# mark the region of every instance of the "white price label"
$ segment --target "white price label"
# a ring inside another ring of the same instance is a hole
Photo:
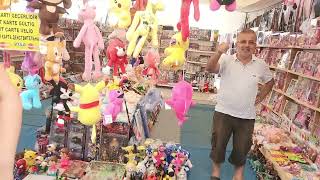
[[[166,102],[165,104],[165,108],[166,110],[170,110],[171,109],[171,105],[170,107]]]
[[[104,119],[103,124],[106,125],[110,124],[114,121],[112,121],[112,116],[110,115],[104,115]]]

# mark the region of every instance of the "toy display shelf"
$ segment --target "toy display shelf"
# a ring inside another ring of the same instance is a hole
[[[278,49],[290,49],[305,50],[313,50],[320,51],[320,47],[313,47],[315,48],[309,47],[302,47],[294,46],[282,47],[272,46],[268,46],[260,45],[262,46],[257,46],[257,48],[263,48]]]

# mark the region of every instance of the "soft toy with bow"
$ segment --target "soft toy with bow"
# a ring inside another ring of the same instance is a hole
[[[103,38],[99,29],[94,23],[94,19],[96,15],[95,6],[89,6],[87,2],[85,5],[85,9],[82,9],[80,13],[79,14],[79,20],[84,23],[78,35],[74,41],[73,45],[77,48],[80,47],[82,41],[84,43],[85,47],[85,70],[82,76],[83,80],[88,81],[91,79],[91,71],[93,67],[92,56],[93,56],[95,65],[94,63],[95,70],[93,74],[93,78],[96,79],[100,78],[102,75],[101,70],[101,66],[99,56],[99,49],[104,49],[104,43]]]
[[[190,6],[192,1],[194,8],[194,18],[197,22],[200,18],[199,1],[200,0],[182,0],[180,15],[180,21],[177,25],[177,29],[182,32],[182,37],[183,41],[186,41],[190,34],[189,25],[189,20]]]
[[[42,107],[40,99],[40,90],[39,90],[41,83],[41,77],[36,74],[34,75],[29,75],[25,77],[24,76],[25,86],[27,90],[23,91],[20,95],[22,100],[23,109],[27,110],[31,110],[32,108],[33,107],[38,109]]]
[[[108,59],[108,65],[109,67],[113,66],[113,75],[115,76],[119,76],[118,70],[120,67],[122,74],[126,73],[126,67],[125,67],[128,62],[127,57],[125,51],[125,45],[120,39],[116,38],[115,39],[111,39],[109,42],[109,44],[106,50],[106,54]]]
[[[160,63],[160,56],[158,52],[152,49],[148,51],[144,58],[145,59],[145,63],[147,67],[147,68],[142,71],[143,75],[150,76],[153,80],[157,80],[160,74],[160,72],[158,68],[158,64]]]
[[[225,9],[228,11],[234,11],[236,8],[236,0],[211,0],[210,7],[211,10],[214,11],[215,11],[219,9],[221,5],[225,5]]]
[[[115,122],[119,113],[122,112],[123,108],[123,104],[124,100],[123,101],[124,95],[124,93],[118,90],[113,90],[109,92],[109,103],[106,107],[104,113],[105,116],[110,116],[112,117],[112,121]],[[106,125],[105,123],[104,125]]]
[[[70,8],[72,4],[72,0],[42,0],[40,1],[33,1],[28,3],[27,8],[39,9],[39,17],[41,22],[40,25],[40,32],[41,34],[46,36],[51,34],[51,30],[52,30],[54,35],[57,36],[63,36],[63,30],[58,27],[58,23],[60,15],[63,14],[67,13],[66,10]],[[60,4],[63,3],[63,8],[57,5],[59,5]]]
[[[131,0],[109,0],[109,8],[110,6],[109,13],[110,11],[109,18],[107,19],[111,20],[108,22],[113,26],[120,28],[125,28],[129,27],[131,23],[131,19],[130,10]]]
[[[162,2],[154,3],[150,1],[148,3],[145,11],[140,11],[136,12],[134,18],[130,27],[127,32],[126,36],[129,43],[127,51],[127,55],[136,58],[138,57],[145,43],[149,36],[151,37],[151,42],[153,47],[157,47],[158,45],[158,33],[157,35],[158,27],[158,21],[156,16],[155,15],[154,11],[157,10],[163,10],[163,6]]]
[[[170,44],[170,46],[165,49],[165,52],[164,52],[167,57],[163,60],[162,65],[164,68],[169,69],[177,70],[180,69],[183,65],[185,61],[185,51],[188,49],[189,45],[189,40],[185,41],[182,40],[182,34],[183,33],[179,32],[172,37]]]

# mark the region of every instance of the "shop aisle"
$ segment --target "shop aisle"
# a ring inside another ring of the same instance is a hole
[[[192,180],[210,180],[211,165],[211,161],[209,158],[211,135],[212,121],[212,117],[214,110],[214,106],[204,105],[197,105],[193,108],[189,110],[189,119],[184,125],[181,131],[181,142],[182,146],[188,150],[191,154],[191,158],[193,165],[189,179]],[[221,180],[231,180],[232,176],[233,166],[229,163],[225,163],[223,167],[222,175]],[[245,180],[255,180],[255,173],[247,163],[245,171]],[[226,158],[231,152],[232,148],[231,143],[233,142],[229,142]]]

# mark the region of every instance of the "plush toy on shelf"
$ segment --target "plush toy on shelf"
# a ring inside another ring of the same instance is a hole
[[[35,161],[37,154],[38,156],[37,152],[30,150],[25,150],[24,154],[24,158],[23,158],[26,162],[26,164],[28,168],[35,165]]]
[[[157,18],[155,14],[155,11],[160,11],[164,9],[163,5],[160,1],[155,3],[150,1],[149,1],[145,10],[146,11],[138,11],[136,12],[133,20],[131,25],[128,30],[126,36],[129,43],[127,51],[127,55],[136,58],[138,57],[145,43],[149,36],[151,37],[151,42],[153,47],[158,47],[158,37],[157,33],[158,29],[158,22]]]
[[[187,120],[186,115],[188,113],[190,106],[194,106],[195,104],[192,100],[193,90],[192,85],[185,81],[181,81],[174,85],[174,86],[172,90],[172,95],[171,99],[167,100],[166,101],[167,104],[172,107],[172,108],[175,112],[178,119],[178,125],[181,127],[186,120]]]
[[[89,83],[82,87],[82,86],[75,84],[74,88],[76,92],[80,94],[80,103],[79,107],[73,107],[72,106],[71,111],[79,113],[78,114],[78,120],[83,124],[87,126],[91,126],[93,127],[92,132],[91,139],[93,143],[95,143],[96,137],[96,123],[101,120],[100,103],[100,94],[99,94],[106,85],[104,81],[101,81],[94,86]]]
[[[40,91],[39,89],[41,85],[41,80],[40,76],[36,74],[37,75],[29,75],[24,77],[25,85],[25,86],[27,90],[23,91],[20,95],[22,100],[23,109],[27,110],[31,110],[33,108],[31,107],[38,108],[38,109],[42,107],[40,99]]]
[[[148,67],[142,71],[143,75],[148,76],[150,76],[153,80],[157,80],[160,74],[160,72],[158,68],[158,66],[160,62],[160,56],[157,50],[150,49],[147,53],[144,58],[145,60],[145,65]]]
[[[193,3],[194,9],[194,19],[197,21],[199,21],[200,17],[199,0],[182,0],[180,15],[180,20],[177,25],[177,29],[180,31],[181,31],[182,36],[182,40],[186,42],[189,37],[190,33],[189,26],[189,19],[190,7],[191,3]]]
[[[109,102],[105,109],[104,114],[106,116],[111,116],[113,122],[115,122],[119,113],[121,113],[123,109],[123,105],[124,99],[123,101],[124,95],[124,93],[118,90],[113,90],[109,92]],[[106,125],[105,123],[104,125]]]
[[[122,28],[127,28],[130,26],[131,22],[131,16],[130,12],[131,0],[109,0],[109,8],[110,6],[109,13],[110,13],[108,18],[109,20],[110,25],[115,27]]]
[[[58,23],[60,15],[63,14],[67,13],[65,9],[69,9],[72,5],[72,1],[70,0],[38,0],[40,1],[35,1],[29,2],[27,6],[28,8],[39,9],[40,28],[40,34],[44,35],[45,36],[51,35],[51,30],[55,36],[60,37],[64,35],[63,30],[58,27]],[[63,3],[63,7],[57,6]]]
[[[19,75],[15,74],[15,70],[14,66],[10,66],[10,68],[7,68],[6,71],[9,78],[12,84],[13,85],[14,85],[19,92],[21,92],[23,85],[23,80]]]
[[[25,54],[25,56],[21,66],[21,69],[31,75],[36,74],[39,70],[41,68],[42,62],[40,62],[40,57],[39,59],[40,54],[36,52],[28,51],[26,51]]]
[[[108,66],[111,67],[113,66],[113,75],[115,76],[119,76],[118,70],[120,67],[122,74],[126,73],[126,66],[128,63],[127,56],[125,50],[125,45],[120,39],[116,38],[115,39],[111,39],[109,42],[109,44],[106,50],[106,54],[108,59]]]
[[[93,79],[97,80],[98,79],[102,76],[101,69],[101,65],[99,57],[99,49],[104,49],[104,43],[102,35],[99,29],[95,24],[94,21],[95,16],[96,18],[96,7],[87,3],[85,3],[85,9],[82,9],[79,14],[79,21],[84,22],[84,23],[78,35],[74,41],[73,44],[75,48],[81,47],[80,46],[82,41],[84,43],[85,47],[85,70],[82,76],[83,80],[88,81],[91,79],[91,72],[93,67],[92,56],[94,60],[94,65],[95,69],[93,73]]]
[[[230,11],[230,12],[235,10],[236,8],[236,0],[211,0],[210,7],[211,10],[214,11],[218,10],[221,6],[221,5],[225,5],[225,9],[228,11]]]
[[[170,44],[170,46],[165,49],[165,52],[166,58],[163,60],[162,65],[165,69],[176,70],[182,69],[181,68],[185,62],[185,51],[188,49],[189,45],[189,40],[183,41],[181,32],[179,32],[172,37]]]

